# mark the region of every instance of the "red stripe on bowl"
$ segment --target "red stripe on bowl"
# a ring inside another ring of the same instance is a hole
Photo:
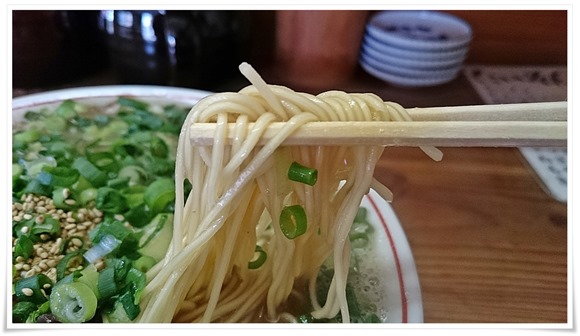
[[[408,312],[407,299],[405,287],[404,279],[400,262],[396,246],[389,229],[385,219],[384,218],[375,201],[371,195],[367,194],[368,199],[375,212],[376,212],[384,229],[390,244],[393,254],[397,272],[401,297],[402,319],[402,323],[408,323]]]

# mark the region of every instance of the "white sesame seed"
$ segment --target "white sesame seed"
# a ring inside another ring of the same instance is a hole
[[[43,271],[45,271],[49,269],[49,267],[47,263],[45,263],[47,262],[43,260],[39,263],[38,267]]]
[[[24,295],[28,296],[32,296],[34,292],[33,291],[31,288],[25,287],[27,288],[22,288],[22,290],[21,290]]]

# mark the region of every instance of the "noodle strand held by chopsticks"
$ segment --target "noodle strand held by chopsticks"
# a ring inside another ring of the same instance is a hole
[[[310,122],[325,121],[374,121],[411,120],[405,110],[396,103],[386,103],[374,94],[349,94],[338,91],[330,91],[316,96],[292,91],[288,87],[268,85],[248,63],[242,63],[239,70],[253,84],[235,93],[221,93],[206,97],[192,108],[181,129],[176,161],[176,196],[173,239],[164,259],[148,273],[148,283],[143,295],[142,311],[137,322],[255,322],[295,321],[294,312],[287,302],[291,294],[301,291],[310,301],[303,304],[313,307],[312,315],[316,318],[332,318],[340,312],[343,323],[350,320],[345,291],[350,259],[349,231],[363,196],[373,187],[389,201],[393,193],[372,178],[375,166],[383,151],[381,146],[325,146],[281,147],[281,143],[296,130]],[[296,204],[303,206],[308,220],[306,233],[289,240],[281,231],[279,217],[283,207]],[[318,170],[318,181],[312,186],[288,180],[286,173],[293,160]],[[190,144],[191,126],[196,123],[216,123],[216,129],[212,146],[197,147]],[[329,258],[333,260],[334,274],[324,302],[319,302],[316,296],[316,278],[323,263]],[[272,122],[285,122],[283,129],[263,146],[258,146],[258,140]],[[266,261],[254,270],[247,265],[254,257],[256,245],[267,254]],[[236,124],[233,144],[227,144],[228,123]],[[184,184],[186,180],[192,185],[192,193],[184,196]],[[435,158],[439,157],[438,151],[428,148],[427,152]]]

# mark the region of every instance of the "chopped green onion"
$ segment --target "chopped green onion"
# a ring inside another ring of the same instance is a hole
[[[76,203],[68,203],[71,202],[68,197],[70,196],[70,190],[69,188],[65,188],[59,187],[60,188],[55,188],[52,193],[52,196],[53,202],[56,208],[64,209],[65,210],[71,210]]]
[[[90,263],[94,263],[99,259],[105,256],[111,252],[121,244],[121,241],[117,239],[113,236],[108,234],[103,237],[100,241],[84,253],[83,257]]]
[[[290,206],[287,206],[282,209],[279,220],[280,227],[283,234],[289,239],[293,239],[305,233],[307,228],[307,220],[306,213],[304,209],[301,205],[294,205]]]
[[[77,278],[76,281],[81,282],[87,285],[95,294],[98,300],[100,297],[98,287],[99,273],[97,269],[94,265],[89,265],[80,271],[81,276]]]
[[[136,109],[140,109],[144,110],[148,108],[150,106],[147,103],[142,101],[126,97],[119,97],[118,100],[119,105],[126,107],[131,107]]]
[[[35,179],[31,180],[26,186],[22,192],[26,194],[31,193],[36,195],[40,195],[47,196],[51,194],[52,187],[42,184],[39,180],[35,178]]]
[[[129,185],[129,178],[119,177],[111,179],[107,182],[107,187],[113,188],[116,189],[123,189],[128,187]]]
[[[20,301],[15,303],[13,307],[12,314],[12,321],[15,323],[22,323],[26,322],[30,314],[32,314],[37,308],[37,304],[27,301]]]
[[[51,116],[47,116],[44,120],[44,125],[47,131],[51,133],[57,134],[62,132],[66,127],[67,123],[67,121],[61,117],[56,115],[49,115]]]
[[[12,181],[14,184],[16,180],[20,178],[20,176],[24,173],[24,169],[20,164],[14,163],[12,165]]]
[[[153,156],[161,158],[166,158],[168,154],[168,147],[166,143],[161,139],[158,137],[154,137],[151,142],[151,151],[153,155]]]
[[[38,140],[39,139],[41,135],[40,131],[35,129],[31,129],[31,130],[24,131],[14,134],[13,139],[14,142],[23,143],[28,144]]]
[[[103,187],[98,189],[96,197],[96,208],[102,211],[105,211],[113,213],[122,213],[126,208],[126,201],[124,197],[119,190],[108,187]]]
[[[175,185],[173,180],[169,178],[161,178],[150,184],[144,193],[144,200],[154,214],[156,214],[160,212],[175,199]]]
[[[137,304],[140,301],[142,293],[146,285],[147,281],[145,273],[133,267],[128,270],[128,272],[125,280],[133,289],[134,302]]]
[[[51,295],[51,300],[40,304],[19,299],[13,289],[21,274],[13,264],[12,292],[15,304],[14,321],[35,322],[41,314],[58,313],[59,308],[72,317],[57,317],[60,322],[83,322],[91,316],[79,316],[93,309],[83,304],[87,286],[98,301],[93,315],[107,319],[112,311],[118,312],[117,321],[129,322],[139,314],[139,303],[146,284],[146,273],[164,254],[172,236],[172,217],[175,188],[173,177],[179,130],[189,108],[167,107],[161,108],[130,98],[119,98],[119,107],[115,114],[84,114],[90,107],[69,100],[54,108],[27,113],[24,131],[14,130],[12,143],[13,147],[12,193],[13,203],[19,202],[24,194],[43,195],[53,199],[56,208],[75,213],[78,207],[97,208],[102,212],[102,221],[94,229],[87,232],[90,242],[76,250],[80,238],[63,239],[59,252],[66,255],[56,266],[58,283],[39,290],[28,286],[18,295],[33,294]],[[34,255],[34,244],[40,241],[40,234],[48,234],[55,240],[61,229],[59,220],[48,216],[33,216],[30,220],[12,221],[13,258],[20,256],[29,259]],[[106,241],[105,237],[113,237],[115,243],[110,252],[91,256],[90,252],[93,247],[103,247]],[[110,278],[102,278],[94,265],[86,261],[103,258],[107,266],[103,273]],[[68,287],[67,300],[60,300],[56,289],[63,290]],[[109,297],[99,298],[101,290]],[[185,196],[191,189],[190,185],[184,190]],[[114,215],[121,215],[125,218],[120,220]],[[146,246],[140,246],[140,242],[147,242]],[[107,283],[114,287],[106,289]],[[126,227],[125,220],[132,224]]]
[[[306,184],[312,186],[316,183],[317,179],[317,175],[318,173],[317,169],[311,168],[306,167],[302,165],[295,161],[291,165],[288,171],[288,179],[298,182]]]
[[[44,286],[48,284],[48,285],[52,286],[52,282],[46,275],[42,274],[37,274],[30,277],[21,279],[15,283],[15,292],[16,298],[20,301],[29,301],[34,303],[39,304],[46,301],[47,297],[43,291],[45,291]]]
[[[97,189],[95,188],[88,188],[83,190],[82,190],[79,196],[79,200],[82,205],[86,205],[90,202],[95,201],[97,196]]]
[[[55,111],[57,115],[67,120],[71,119],[77,116],[77,112],[75,108],[77,104],[75,101],[69,100],[65,100],[57,107],[56,111]]]
[[[117,177],[124,178],[129,178],[129,186],[137,185],[145,180],[147,176],[147,172],[142,167],[135,165],[127,165],[120,170]]]
[[[353,232],[349,233],[349,239],[353,248],[362,248],[366,246],[368,244],[369,240],[367,233],[359,232]]]
[[[50,303],[51,302],[47,301],[43,303],[36,309],[36,310],[29,314],[27,320],[26,318],[26,323],[36,323],[38,319],[41,315],[46,314],[50,312]]]
[[[94,317],[97,307],[97,299],[95,293],[85,284],[81,282],[70,282],[72,283],[59,284],[54,288],[50,296],[50,304],[51,312],[56,316],[59,321],[67,323],[80,323],[88,321]]]
[[[30,230],[30,233],[34,235],[39,235],[43,233],[46,233],[53,236],[60,235],[61,230],[60,221],[55,219],[52,217],[46,216],[43,223],[35,223]]]
[[[256,244],[255,250],[255,254],[259,255],[253,260],[249,262],[248,263],[248,268],[251,269],[256,269],[262,266],[265,262],[267,258],[267,253],[263,250],[261,246],[257,245]]]
[[[122,305],[124,309],[127,316],[130,320],[134,320],[138,316],[140,312],[140,308],[138,304],[135,304],[135,291],[134,287],[130,286],[128,291],[119,296],[118,300]]]
[[[118,289],[116,283],[114,276],[115,272],[115,268],[108,267],[99,273],[98,283],[98,288],[99,294],[101,298],[108,298],[114,296],[117,292]]]
[[[355,217],[354,222],[358,222],[360,223],[367,222],[367,219],[368,209],[364,207],[359,207],[359,208]]]
[[[69,187],[73,185],[78,179],[80,175],[76,169],[72,169],[67,167],[60,167],[44,166],[38,177],[39,181],[43,184],[47,185],[65,187]]]
[[[87,159],[96,167],[101,170],[103,170],[108,172],[112,171],[116,171],[119,169],[119,165],[113,153],[107,152],[87,152]]]
[[[106,218],[105,220],[89,232],[89,237],[94,244],[98,244],[105,236],[110,235],[114,237],[122,243],[110,253],[113,255],[133,255],[137,254],[138,244],[138,238],[132,229],[125,226],[123,222]]]
[[[33,243],[30,238],[26,235],[23,235],[18,238],[14,247],[13,256],[15,258],[19,256],[23,257],[24,259],[28,259],[32,254],[34,247],[33,248]]]
[[[132,267],[132,264],[128,258],[124,257],[120,258],[118,258],[110,260],[110,264],[112,268],[114,268],[115,272],[114,274],[114,278],[116,282],[123,282],[127,276]]]
[[[104,185],[107,180],[107,174],[98,168],[85,157],[77,157],[71,166],[74,168],[87,180],[95,187],[99,187]]]
[[[134,267],[140,271],[142,272],[146,272],[150,270],[156,263],[156,259],[150,256],[144,255],[140,257],[134,262]]]
[[[351,228],[349,232],[349,239],[353,248],[362,248],[368,245],[370,240],[370,236],[374,230],[373,226],[368,222],[367,217],[368,210],[363,207],[359,207]]]
[[[151,212],[144,202],[140,204],[132,207],[124,214],[125,220],[127,220],[133,227],[140,228],[148,224],[152,219]]]
[[[76,262],[82,265],[83,261],[83,256],[84,250],[79,250],[66,254],[57,265],[56,269],[57,273],[57,281],[65,277],[66,273],[71,266]]]

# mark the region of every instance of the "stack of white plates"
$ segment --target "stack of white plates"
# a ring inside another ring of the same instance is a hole
[[[418,11],[397,10],[377,12],[368,22],[363,40],[359,61],[364,70],[374,76],[394,85],[410,87],[419,87],[439,85],[450,81],[456,78],[466,57],[472,36],[472,31],[470,25],[464,21],[452,15],[435,11]]]

